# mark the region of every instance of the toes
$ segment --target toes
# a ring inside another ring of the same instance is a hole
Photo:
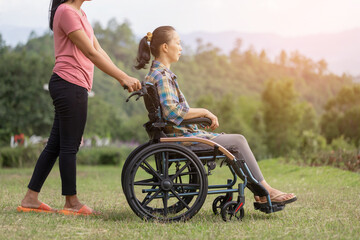
[[[288,200],[294,197],[295,195],[292,193],[288,193],[283,196],[282,197],[284,201],[287,200]]]

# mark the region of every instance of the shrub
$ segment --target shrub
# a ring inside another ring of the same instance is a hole
[[[16,147],[18,148],[5,147],[0,149],[0,167],[27,167],[34,166],[42,150],[43,146],[41,145],[30,145],[26,147]]]
[[[120,165],[126,158],[134,148],[130,147],[122,146],[124,147],[107,147],[85,148],[81,148],[78,154],[77,155],[77,162],[78,164],[89,165]]]
[[[354,148],[354,146],[348,143],[344,138],[344,136],[340,136],[339,138],[333,139],[330,145],[331,149],[335,151],[340,150],[346,151],[355,149]]]
[[[304,131],[301,138],[299,151],[294,151],[294,153],[287,158],[286,157],[286,161],[294,161],[299,164],[303,164],[313,166],[331,166],[347,170],[356,172],[360,171],[360,154],[355,147],[347,142],[342,136],[333,140],[330,145],[326,145],[325,138],[311,131]]]
[[[356,150],[340,150],[342,149],[334,151],[323,152],[319,154],[318,155],[317,161],[314,161],[312,165],[316,166],[323,165],[328,165],[340,168],[346,170],[355,171],[360,171],[360,159],[358,154]]]
[[[121,147],[107,147],[85,148],[81,148],[77,155],[77,163],[84,165],[120,165],[126,158],[135,147],[131,147],[123,146]],[[43,145],[31,145],[27,147],[20,147],[14,148],[8,147],[0,148],[0,167],[16,168],[23,167],[34,167],[38,158],[40,154],[43,149]]]

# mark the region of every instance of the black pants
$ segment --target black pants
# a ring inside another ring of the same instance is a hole
[[[77,85],[67,82],[54,73],[49,81],[49,89],[55,109],[55,116],[51,132],[46,146],[39,158],[37,162],[31,179],[28,188],[39,193],[58,156],[59,156],[59,165],[62,184],[62,195],[74,195],[77,193],[76,188],[76,157],[81,141],[85,126],[87,114],[87,110],[88,94],[86,89]]]

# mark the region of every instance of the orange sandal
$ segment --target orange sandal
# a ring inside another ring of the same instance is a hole
[[[48,205],[44,203],[40,203],[42,204],[37,208],[28,208],[20,206],[17,207],[17,211],[20,212],[31,212],[48,213],[56,213],[57,211],[57,210],[52,208]]]
[[[97,213],[92,209],[89,207],[85,205],[84,205],[78,210],[71,209],[69,208],[65,208],[59,211],[59,213],[66,215],[82,215],[86,216],[93,215],[99,215],[99,213]]]

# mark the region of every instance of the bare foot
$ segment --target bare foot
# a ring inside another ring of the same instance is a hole
[[[31,190],[29,189],[26,194],[24,198],[21,202],[21,206],[27,208],[39,208],[42,202],[38,200],[38,194],[40,193]]]
[[[256,202],[260,202],[260,197],[259,196],[255,196],[254,194],[254,198]]]
[[[296,199],[296,198],[295,194],[291,193],[285,193],[281,191],[271,187],[264,179],[261,183],[267,190],[269,192],[270,198],[272,202],[279,202],[283,203],[287,201],[293,202],[291,200],[295,201]],[[265,196],[264,197],[254,196],[255,200],[258,202],[267,202],[267,200]]]
[[[70,209],[74,211],[77,211],[81,209],[81,208],[85,205],[81,203],[77,197],[77,195],[73,195],[69,196],[66,196],[66,201],[64,207],[64,209]]]
[[[280,191],[276,189],[272,189],[269,193],[270,195],[270,199],[274,202],[283,202],[291,199],[295,197],[295,194],[291,193],[285,193]]]
[[[76,212],[80,210],[86,204],[82,204],[77,197],[77,195],[74,195],[70,196],[66,196],[66,201],[64,207],[65,210],[75,211]],[[98,215],[102,213],[98,211],[94,211],[94,210],[90,208],[93,214]]]
[[[295,194],[291,193],[285,193],[273,188],[269,191],[270,198],[272,202],[284,202],[295,198],[296,196]],[[267,202],[267,200],[265,196],[263,197],[255,196],[254,195],[255,201],[260,202]]]

